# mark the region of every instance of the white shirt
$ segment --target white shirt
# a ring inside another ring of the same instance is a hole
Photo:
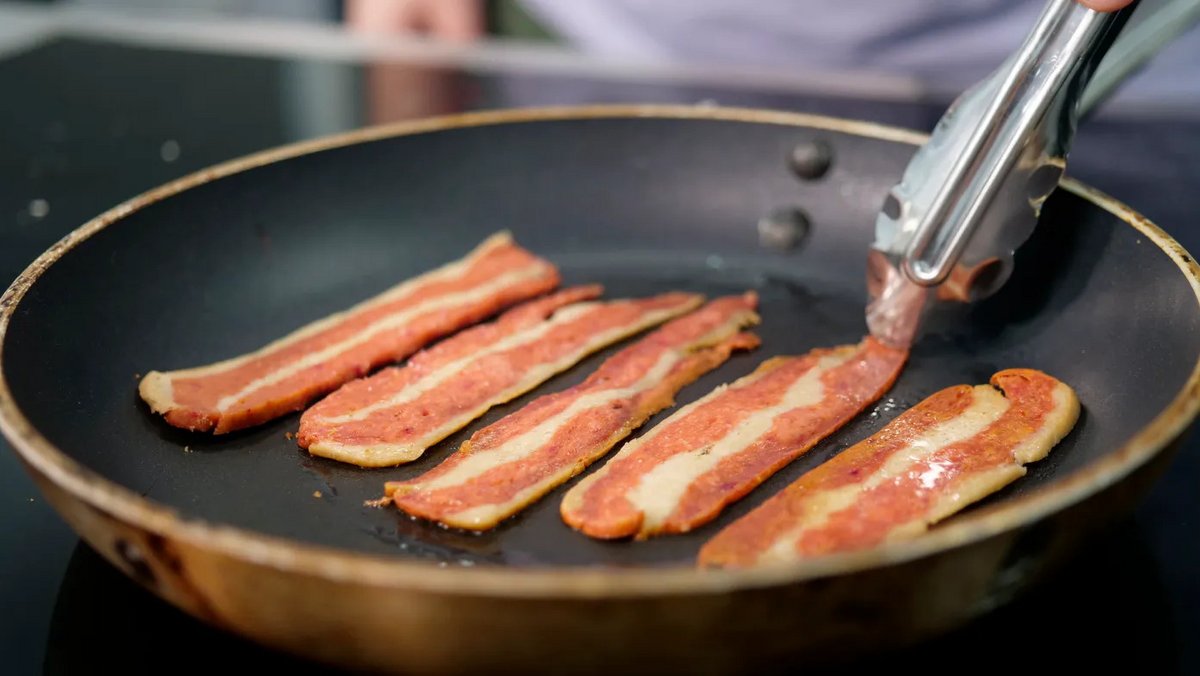
[[[938,92],[959,91],[992,71],[1017,47],[1033,25],[1045,0],[522,0],[532,14],[583,51],[599,57],[650,62],[733,65],[781,71],[785,70],[855,72],[914,76]],[[1140,98],[1174,105],[1200,105],[1200,31],[1194,29],[1166,47],[1147,69],[1130,80],[1118,95],[1123,99]],[[1156,0],[1144,0],[1138,12],[1144,15]]]

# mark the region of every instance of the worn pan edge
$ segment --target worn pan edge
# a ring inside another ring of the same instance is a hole
[[[29,265],[0,298],[0,429],[29,468],[92,508],[157,535],[173,537],[251,563],[332,580],[394,588],[415,587],[438,593],[525,597],[648,596],[716,592],[794,582],[898,563],[976,542],[1052,514],[1110,486],[1149,461],[1187,428],[1200,410],[1200,361],[1195,365],[1184,386],[1161,413],[1120,448],[1089,467],[1030,494],[958,518],[915,540],[895,543],[864,552],[833,555],[790,566],[727,571],[682,567],[604,570],[582,569],[439,568],[432,564],[322,547],[182,517],[174,509],[147,499],[83,467],[54,446],[34,428],[15,403],[3,372],[3,350],[9,324],[24,294],[52,264],[88,237],[135,211],[183,191],[241,171],[314,152],[390,137],[465,127],[555,120],[625,118],[706,119],[815,128],[915,145],[928,138],[924,133],[872,123],[783,111],[675,105],[600,105],[595,106],[512,109],[460,114],[371,127],[266,150],[210,167],[147,191],[97,216],[60,240]],[[1117,216],[1147,237],[1181,269],[1200,302],[1200,265],[1172,237],[1128,206],[1069,177],[1060,186]]]

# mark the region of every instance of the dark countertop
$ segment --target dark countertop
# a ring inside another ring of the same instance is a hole
[[[928,129],[943,106],[937,103],[876,103],[844,98],[731,88],[514,72],[484,73],[458,69],[395,67],[386,72],[351,64],[148,49],[62,38],[0,60],[0,90],[9,93],[0,109],[0,279],[10,280],[55,240],[103,210],[146,189],[211,164],[274,145],[383,119],[500,106],[595,102],[700,102],[804,110]],[[1132,516],[1113,526],[1062,573],[1020,601],[950,635],[899,653],[872,658],[863,670],[906,665],[946,671],[984,660],[998,668],[1136,669],[1140,673],[1200,673],[1200,552],[1195,477],[1200,476],[1200,441],[1193,439]],[[5,673],[73,673],[111,666],[136,672],[168,663],[215,669],[226,665],[321,670],[209,628],[172,609],[124,578],[78,540],[44,501],[7,447],[0,454],[0,599],[7,611],[0,620],[0,659]],[[1149,120],[1122,118],[1092,120],[1080,130],[1071,173],[1139,208],[1193,251],[1200,251],[1200,190],[1200,120],[1159,115]],[[428,100],[362,102],[373,77],[423,88]]]

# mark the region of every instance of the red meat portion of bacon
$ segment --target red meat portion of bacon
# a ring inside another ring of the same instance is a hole
[[[955,386],[938,392],[889,423],[882,430],[811,471],[712,538],[700,551],[699,563],[704,566],[737,567],[794,562],[806,558],[873,547],[890,540],[911,538],[926,532],[930,526],[1024,475],[1024,464],[1042,459],[1073,427],[1080,411],[1077,397],[1067,385],[1037,370],[1009,369],[993,375],[990,386]]]
[[[464,258],[410,280],[348,310],[310,324],[254,352],[207,366],[171,372],[149,372],[138,387],[142,398],[171,425],[191,430],[224,433],[259,424],[303,407],[316,398],[382,364],[406,357],[430,342],[476,322],[512,304],[544,293],[556,287],[560,278],[554,266],[516,245],[506,232],[491,237]]]
[[[511,309],[496,321],[468,329],[414,356],[402,367],[395,367],[347,384],[303,413],[298,442],[312,453],[366,467],[394,465],[419,458],[425,450],[496,405],[523,394],[597,350],[696,308],[704,300],[696,294],[668,293],[650,298],[601,302],[580,302],[599,296],[600,286],[572,288]]]
[[[763,363],[754,373],[716,391],[671,416],[640,438],[629,443],[600,469],[576,485],[564,498],[560,509],[565,523],[595,538],[612,538],[686,532],[715,518],[724,509],[853,418],[890,388],[903,367],[907,354],[868,337],[857,345],[814,350],[803,356],[773,358]]]
[[[757,338],[740,330],[758,322],[754,293],[717,299],[694,312],[672,321],[608,359],[581,384],[558,393],[542,396],[518,411],[475,433],[458,451],[428,473],[409,481],[387,483],[385,492],[400,510],[446,525],[484,531],[524,508],[593,463],[654,413],[673,404],[673,396],[686,384],[725,361],[734,350],[757,347]]]

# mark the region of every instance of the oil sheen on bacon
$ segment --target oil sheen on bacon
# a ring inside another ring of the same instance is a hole
[[[955,386],[936,393],[888,424],[885,428],[813,470],[716,535],[700,550],[699,563],[704,566],[739,567],[791,562],[810,557],[869,548],[885,542],[917,536],[936,523],[1026,474],[1024,465],[1042,459],[1073,427],[1079,415],[1079,402],[1069,386],[1039,371],[1013,368],[994,374],[990,386]]]
[[[716,299],[692,313],[672,321],[606,360],[602,365],[581,384],[558,393],[542,396],[514,413],[475,433],[458,451],[428,473],[407,482],[388,482],[385,492],[400,510],[450,526],[483,531],[523,509],[594,462],[654,413],[671,405],[677,390],[725,361],[734,350],[757,347],[758,338],[741,330],[758,322],[754,293]]]
[[[645,299],[585,302],[600,295],[602,288],[596,285],[568,289],[511,309],[494,322],[468,329],[414,356],[402,368],[394,367],[346,385],[305,412],[301,419],[298,443],[314,454],[368,467],[387,466],[412,461],[430,447],[496,405],[523,394],[597,350],[698,307],[704,298],[696,294],[668,293]]]
[[[600,469],[576,485],[564,498],[560,510],[567,525],[599,539],[686,532],[715,518],[725,508],[854,417],[889,389],[901,371],[907,354],[868,337],[857,345],[814,350],[802,356],[772,358],[761,365],[754,373],[717,390],[672,415],[640,438],[629,443]]]
[[[507,232],[489,237],[466,257],[405,282],[346,311],[318,320],[252,353],[206,366],[171,372],[152,371],[141,380],[140,396],[171,425],[191,430],[224,433],[258,424],[303,407],[310,401],[384,363],[404,358],[433,340],[463,328],[514,303],[542,294],[556,287],[560,276],[554,266],[516,245]]]

